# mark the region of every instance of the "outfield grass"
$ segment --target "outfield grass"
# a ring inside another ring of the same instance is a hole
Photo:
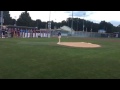
[[[0,79],[116,79],[120,78],[120,71],[119,73],[120,67],[120,39],[113,39],[105,38],[107,39],[99,38],[62,38],[62,41],[69,42],[88,42],[101,45],[103,47],[99,48],[76,48],[64,46],[60,46],[56,44],[58,40],[56,39],[58,38],[33,38],[29,39],[21,38],[22,39],[14,38],[15,39],[10,38],[8,39],[0,39]]]

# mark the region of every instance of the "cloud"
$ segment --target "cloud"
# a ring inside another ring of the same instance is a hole
[[[43,21],[48,21],[49,19],[50,11],[28,11],[30,15],[33,20],[40,19]],[[57,20],[55,21],[59,22],[63,20],[65,20],[69,17],[69,13],[65,13],[65,11],[51,11],[51,15],[50,20],[55,20],[53,21]],[[24,11],[10,11],[10,14],[14,19],[15,15],[18,19],[19,17],[19,15]]]
[[[120,21],[109,21],[115,26],[116,26],[120,25]]]
[[[115,24],[115,26],[119,24],[120,20],[120,11],[73,11],[73,16],[75,17],[84,18],[84,19],[92,21],[98,23],[101,21],[106,20],[104,21],[111,22],[114,26]],[[55,20],[53,21],[61,22],[62,20],[66,20],[67,18],[72,16],[72,11],[51,11],[51,16],[50,20]],[[31,17],[33,20],[40,19],[43,21],[48,21],[49,19],[49,15],[50,11],[27,11],[29,12]],[[23,12],[25,11],[10,11],[10,13],[11,17],[15,18],[15,15],[18,19],[19,17],[19,15]],[[83,14],[86,13],[86,15]]]
[[[85,11],[75,11],[73,12],[75,17],[80,17],[85,16],[83,15],[87,12]]]
[[[91,20],[103,21],[104,20],[109,22],[110,21],[120,21],[119,15],[120,17],[120,11],[92,11],[92,14],[87,17],[86,18],[86,19]]]
[[[90,14],[89,11],[73,11],[73,16],[76,17],[82,17],[86,16]],[[64,13],[68,13],[71,18],[72,15],[72,11],[67,11]],[[85,14],[87,15],[84,15]]]
[[[85,19],[98,23],[102,21],[104,21],[109,22],[115,26],[119,25],[120,23],[120,17],[119,19],[120,15],[120,11],[91,11],[91,14],[89,16],[85,17]],[[89,11],[89,13],[90,13],[90,12]]]
[[[13,18],[17,17],[15,18],[18,19],[22,12],[25,12],[23,11],[10,11],[10,16]]]

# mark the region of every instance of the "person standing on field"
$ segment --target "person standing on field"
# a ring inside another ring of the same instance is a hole
[[[58,44],[60,44],[61,40],[60,41],[61,37],[61,32],[58,32],[58,37],[59,41]]]

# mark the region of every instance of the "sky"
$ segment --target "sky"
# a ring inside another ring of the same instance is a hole
[[[73,17],[82,18],[86,19],[87,20],[92,21],[96,23],[99,23],[101,21],[106,20],[104,21],[112,23],[114,26],[118,26],[120,23],[120,11],[73,11]],[[72,17],[72,11],[51,11],[51,13],[50,15],[50,11],[28,11],[30,15],[33,20],[39,19],[43,21],[49,21],[49,14],[50,16],[50,20],[51,20],[58,22],[62,22],[60,21],[65,20],[69,17]],[[18,19],[21,13],[25,11],[10,11],[10,14],[12,18],[17,19]]]

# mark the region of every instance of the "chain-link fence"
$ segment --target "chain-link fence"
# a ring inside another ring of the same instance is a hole
[[[106,38],[111,38],[109,37],[114,38],[119,38],[120,37],[120,33],[102,33],[94,32],[90,32],[76,31],[70,32],[61,30],[54,30],[52,31],[51,32],[51,36],[57,36],[57,33],[60,31],[62,36],[66,36],[79,37],[99,37],[103,38],[101,37]]]

